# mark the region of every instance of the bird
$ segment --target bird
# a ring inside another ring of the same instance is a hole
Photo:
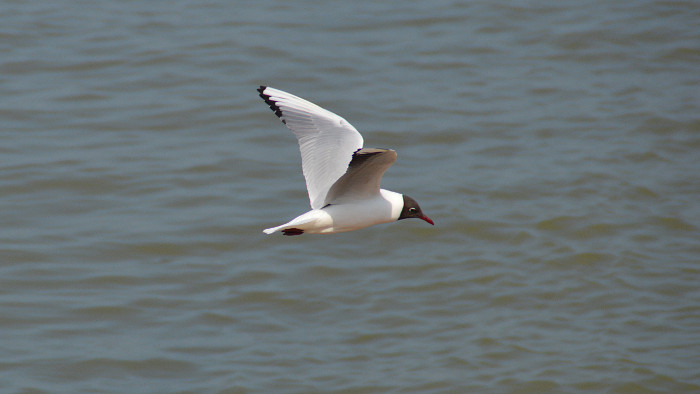
[[[363,148],[363,137],[352,125],[343,118],[306,100],[278,89],[261,85],[258,89],[259,95],[270,108],[293,133],[297,137],[302,160],[302,171],[305,178],[311,209],[284,224],[262,230],[267,234],[279,232],[288,236],[307,234],[330,234],[357,230],[378,224],[413,218],[421,219],[432,225],[433,221],[423,213],[417,201],[407,195],[379,188],[383,174],[397,160],[397,154],[393,149]]]

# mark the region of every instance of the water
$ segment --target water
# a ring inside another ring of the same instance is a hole
[[[700,8],[695,1],[637,1],[627,2],[372,2],[259,2],[243,6],[222,2],[3,2],[0,22],[0,159],[0,387],[7,393],[102,392],[370,392],[700,392],[700,176]],[[399,157],[382,186],[415,197],[437,226],[410,220],[332,236],[265,236],[260,230],[285,222],[308,208],[295,140],[256,95],[260,83],[290,91],[342,115],[363,133],[367,146],[396,148]]]

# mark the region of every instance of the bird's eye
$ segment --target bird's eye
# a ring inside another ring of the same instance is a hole
[[[417,211],[417,209],[413,207],[409,208],[408,212],[412,214],[415,214]]]

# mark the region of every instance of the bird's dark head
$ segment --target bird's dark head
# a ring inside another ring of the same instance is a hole
[[[433,225],[435,224],[430,218],[424,215],[418,203],[412,198],[403,194],[403,200],[404,204],[398,220],[410,218],[416,218],[421,219]]]

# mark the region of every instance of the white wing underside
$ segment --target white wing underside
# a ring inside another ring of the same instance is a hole
[[[288,93],[273,88],[261,86],[259,90],[261,96],[275,113],[297,137],[302,160],[302,167],[306,182],[310,203],[312,209],[319,209],[327,204],[327,196],[335,182],[345,174],[353,157],[353,153],[362,148],[363,139],[359,132],[343,118],[310,102]]]

